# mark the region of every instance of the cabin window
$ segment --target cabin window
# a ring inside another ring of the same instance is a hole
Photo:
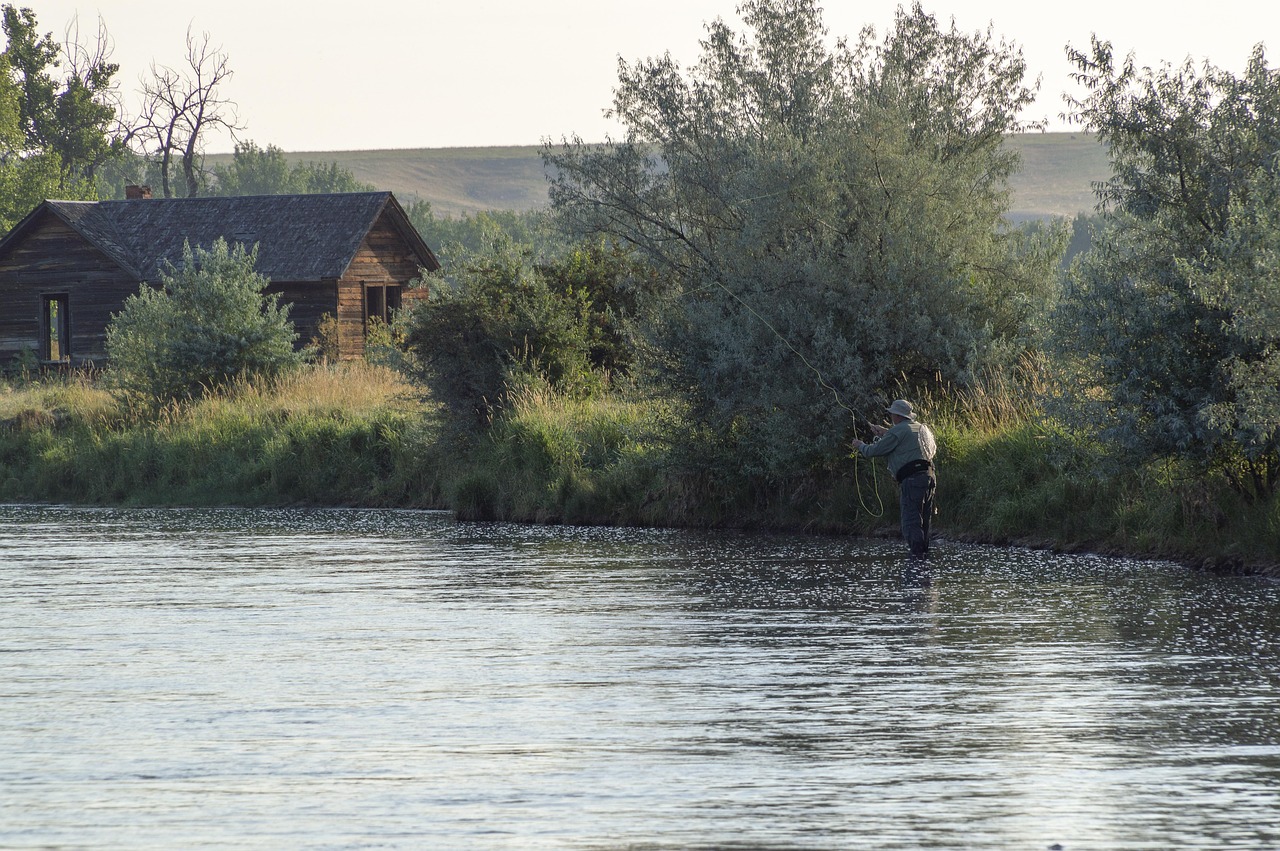
[[[41,336],[40,355],[42,360],[52,362],[70,362],[71,353],[69,296],[66,294],[42,295],[41,320]]]
[[[402,302],[401,295],[403,289],[399,286],[381,286],[367,285],[366,290],[366,320],[379,319],[385,322],[390,322],[393,313],[401,307]]]
[[[385,292],[385,288],[380,286],[368,286],[366,289],[366,318],[370,320],[375,319],[379,319],[386,320]]]

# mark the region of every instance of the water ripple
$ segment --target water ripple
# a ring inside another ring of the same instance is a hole
[[[447,513],[304,510],[173,510],[0,506],[0,847],[153,848],[995,848],[1139,849],[1280,847],[1280,585],[1264,580],[1203,576],[1165,564],[942,544],[926,570],[904,558],[895,542],[454,522]]]

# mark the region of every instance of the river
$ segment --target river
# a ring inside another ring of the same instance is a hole
[[[1280,582],[1261,578],[1214,576],[1163,563],[940,543],[926,564],[907,559],[899,542],[700,532],[458,523],[448,513],[347,510],[129,509],[0,505],[0,848],[933,849],[1203,849],[1280,847]]]

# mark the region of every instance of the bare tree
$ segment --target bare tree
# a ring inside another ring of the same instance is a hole
[[[115,46],[103,18],[99,16],[96,30],[91,40],[82,36],[78,13],[72,17],[65,29],[60,63],[66,72],[65,90],[54,107],[58,137],[53,143],[70,171],[91,179],[102,164],[118,156],[126,145],[129,133],[123,120],[124,108],[119,86],[114,79],[119,66],[110,61]]]
[[[106,73],[104,69],[118,70],[118,66],[109,62],[116,46],[106,27],[105,20],[99,15],[97,29],[90,44],[82,34],[78,13],[74,15],[65,27],[62,48],[62,64],[66,70],[69,78],[75,78],[88,88],[94,88],[96,94],[103,98],[117,98],[119,87],[113,80],[108,79],[100,87],[93,84]]]
[[[164,197],[174,197],[175,169],[180,169],[187,197],[197,196],[201,186],[205,142],[209,133],[217,128],[225,129],[235,136],[236,131],[245,129],[239,122],[235,103],[223,95],[219,88],[233,75],[227,55],[220,47],[212,46],[207,31],[198,38],[189,28],[187,35],[186,66],[180,69],[153,63],[149,75],[142,78],[142,109],[130,137],[159,168]]]

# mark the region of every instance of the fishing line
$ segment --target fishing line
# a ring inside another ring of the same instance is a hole
[[[799,358],[802,363],[815,374],[820,385],[832,394],[838,406],[849,412],[856,421],[859,414],[843,402],[837,389],[828,382],[817,367],[767,320],[746,301],[717,279],[712,282],[735,300]],[[866,513],[875,518],[881,518],[884,513],[884,503],[879,491],[877,470],[874,461],[871,465],[874,492],[879,510],[874,512],[869,508],[863,496],[859,470],[859,465],[863,455],[856,449],[852,454],[854,461],[854,483],[860,505]]]

